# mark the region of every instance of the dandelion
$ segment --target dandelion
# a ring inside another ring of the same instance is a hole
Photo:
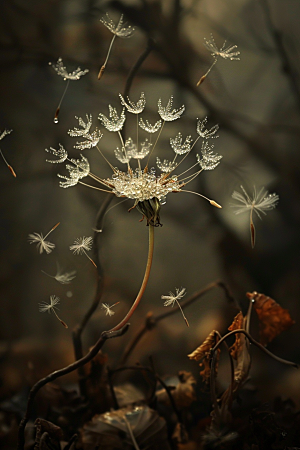
[[[60,267],[58,263],[57,266],[57,270],[55,275],[54,276],[47,273],[42,270],[43,273],[48,276],[55,279],[57,281],[62,284],[67,285],[65,284],[70,284],[72,280],[76,277],[76,271],[74,270],[69,272],[65,272],[65,274]]]
[[[15,178],[16,176],[16,174],[13,168],[7,161],[3,154],[2,150],[0,148],[0,153],[3,160],[10,171]],[[0,141],[7,135],[11,133],[13,131],[11,130],[4,129],[4,130],[0,135]]]
[[[266,211],[273,209],[277,206],[279,200],[279,196],[275,193],[269,194],[267,190],[263,186],[257,194],[255,185],[252,198],[247,193],[243,186],[240,186],[242,190],[242,193],[234,191],[231,197],[239,202],[239,204],[232,204],[231,206],[238,209],[235,210],[235,214],[240,214],[245,212],[250,211],[250,226],[251,242],[252,248],[254,248],[255,242],[255,229],[253,221],[253,210],[258,217],[262,220],[260,213],[266,215]]]
[[[189,327],[189,324],[187,318],[186,318],[179,302],[185,295],[186,293],[186,288],[175,288],[176,292],[175,294],[170,291],[168,295],[162,295],[160,299],[165,300],[164,305],[165,306],[170,306],[174,307],[175,303],[176,302],[188,327]]]
[[[94,147],[112,170],[111,176],[104,178],[92,173],[88,160],[81,152],[81,160],[66,158],[66,168],[69,175],[59,175],[61,188],[67,188],[80,184],[103,192],[110,193],[124,200],[131,199],[132,205],[128,211],[135,209],[142,214],[141,222],[145,219],[149,229],[149,246],[147,263],[144,278],[139,292],[127,315],[113,330],[119,329],[127,323],[140,301],[144,292],[149,278],[153,256],[154,240],[154,228],[161,226],[160,217],[161,209],[170,193],[192,193],[208,201],[213,207],[222,208],[219,204],[200,193],[187,190],[186,186],[190,183],[204,170],[212,170],[219,164],[221,156],[213,152],[213,146],[208,145],[208,137],[214,137],[219,126],[214,126],[209,130],[205,129],[205,121],[197,126],[197,133],[194,140],[191,135],[185,137],[179,131],[175,137],[170,138],[170,149],[173,153],[173,159],[161,159],[154,153],[157,149],[159,138],[166,123],[180,119],[185,109],[184,104],[179,108],[173,108],[173,96],[164,104],[160,98],[158,102],[158,112],[160,119],[152,124],[142,118],[136,122],[136,140],[129,136],[124,142],[121,132],[128,112],[138,115],[145,107],[145,96],[141,94],[140,99],[135,103],[120,96],[123,108],[120,114],[116,108],[109,105],[109,116],[100,113],[98,117],[104,128],[109,132],[116,133],[120,140],[120,145],[114,149],[114,155],[119,162],[128,166],[125,170],[117,167],[106,158],[101,150],[98,142]],[[92,136],[92,117],[86,114],[86,119],[78,118],[79,126],[69,130],[69,135],[76,138],[82,137],[92,142],[88,136]],[[194,163],[187,169],[180,173],[175,174],[182,163],[192,152],[199,140],[202,140],[201,155],[196,157]],[[77,254],[85,253],[91,249],[92,237],[80,238],[69,248]],[[140,128],[150,136],[142,140],[138,140],[138,133]],[[151,155],[156,161],[157,168],[149,166]],[[159,131],[156,140],[152,145],[151,138],[155,131]],[[81,146],[77,143],[76,147],[83,151],[93,146]],[[59,159],[66,156],[62,153],[55,155]],[[90,179],[91,183],[85,182],[86,176]]]
[[[131,37],[135,29],[131,26],[124,26],[123,16],[122,14],[117,25],[116,26],[110,17],[109,16],[107,12],[106,14],[106,18],[101,18],[100,20],[106,28],[108,28],[111,33],[113,33],[113,37],[109,46],[109,47],[106,58],[98,74],[98,80],[100,80],[103,74],[106,67],[114,41],[117,36],[121,38],[127,38]]]
[[[227,46],[229,47],[225,48],[226,42],[226,40],[220,49],[219,50],[214,40],[214,38],[212,34],[211,33],[211,38],[209,39],[204,38],[205,43],[204,44],[208,51],[210,51],[212,56],[214,59],[213,63],[211,65],[207,71],[200,79],[197,83],[198,87],[205,79],[214,66],[217,62],[219,57],[224,58],[222,59],[239,60],[241,59],[239,57],[240,53],[239,51],[234,51],[237,49],[237,45]]]
[[[42,254],[44,250],[47,254],[51,253],[54,248],[55,248],[55,244],[52,243],[48,241],[46,241],[46,239],[50,234],[51,232],[55,230],[60,223],[59,221],[55,226],[51,228],[51,230],[47,233],[45,237],[44,237],[42,233],[39,233],[35,232],[31,234],[28,235],[28,240],[30,244],[37,244],[37,250],[38,248],[40,254]]]
[[[69,326],[62,320],[61,320],[56,312],[56,308],[58,310],[57,306],[60,302],[60,298],[54,295],[51,295],[50,298],[50,303],[44,302],[39,303],[39,311],[43,313],[48,311],[49,315],[51,311],[66,329]]]
[[[109,316],[111,316],[115,314],[115,311],[112,310],[113,307],[120,303],[121,302],[116,302],[116,303],[110,306],[108,303],[102,303],[101,305],[101,309],[105,310],[105,314]]]
[[[73,250],[73,253],[78,255],[83,254],[92,262],[95,267],[97,267],[95,263],[90,257],[87,253],[87,251],[90,251],[92,247],[93,242],[93,238],[91,237],[83,237],[85,236],[77,238],[74,242],[74,244],[69,247],[72,252]]]
[[[49,65],[51,65],[58,75],[63,77],[64,81],[68,80],[65,88],[55,113],[54,119],[54,123],[58,123],[58,117],[60,110],[61,105],[68,88],[70,80],[78,80],[84,75],[90,71],[87,69],[83,70],[79,67],[72,72],[68,73],[66,68],[63,64],[62,58],[61,57],[56,61],[58,62],[54,63],[49,62]]]

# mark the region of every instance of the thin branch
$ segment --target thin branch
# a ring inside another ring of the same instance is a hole
[[[219,347],[224,340],[228,338],[228,337],[237,333],[241,333],[245,335],[251,343],[255,345],[261,350],[271,357],[279,362],[284,364],[293,366],[294,367],[298,369],[299,365],[295,363],[281,358],[275,355],[271,352],[265,347],[254,339],[252,337],[246,330],[242,329],[239,329],[231,331],[224,336],[218,342],[211,350],[213,354]]]
[[[124,90],[124,98],[129,95],[129,94],[133,80],[136,74],[145,60],[154,48],[154,41],[152,38],[148,38],[147,46],[143,53],[141,54],[136,62],[130,71],[127,78]]]
[[[72,334],[73,344],[76,361],[77,360],[81,359],[83,355],[83,352],[81,336],[88,322],[96,310],[100,302],[102,296],[103,290],[103,271],[99,257],[99,243],[98,238],[100,233],[95,232],[93,241],[94,245],[94,259],[96,260],[97,272],[98,273],[96,294],[92,303],[90,307],[85,314],[81,322],[74,327]],[[107,195],[98,212],[96,220],[96,229],[102,229],[102,224],[103,218],[108,207],[112,199],[111,195]],[[80,366],[78,370],[80,394],[83,396],[86,396],[86,380],[84,367]]]
[[[53,372],[47,376],[38,381],[31,389],[29,393],[26,411],[24,416],[19,425],[18,440],[17,450],[23,450],[25,442],[25,435],[24,437],[25,428],[31,414],[34,400],[36,395],[40,389],[48,383],[53,381],[60,377],[61,377],[74,371],[80,367],[86,364],[94,358],[98,353],[103,346],[106,340],[116,337],[122,336],[129,328],[129,324],[126,324],[122,329],[115,331],[105,331],[101,333],[100,337],[96,343],[86,355],[80,359],[61,369]]]
[[[149,331],[156,327],[157,323],[166,318],[176,313],[180,310],[176,309],[171,309],[166,312],[159,315],[155,316],[149,311],[147,315],[144,324],[133,338],[131,342],[125,350],[124,354],[119,365],[123,365],[131,354],[143,336]],[[224,290],[225,294],[229,301],[234,301],[234,300],[226,284],[221,281],[217,281],[207,285],[207,286],[200,290],[196,292],[189,297],[181,304],[181,308],[184,309],[207,293],[207,292],[216,287],[220,287]]]

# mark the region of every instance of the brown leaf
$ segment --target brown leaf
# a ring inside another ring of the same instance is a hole
[[[260,342],[264,345],[266,345],[274,339],[275,337],[295,323],[291,318],[288,310],[283,308],[274,300],[266,295],[254,292],[252,293],[247,293],[247,297],[251,300],[254,301],[253,306],[258,316],[260,323]]]
[[[147,406],[137,406],[124,408],[99,415],[95,415],[92,420],[84,425],[81,431],[81,445],[84,450],[95,450],[95,448],[99,448],[107,450],[119,450],[133,448],[134,446],[131,434],[133,434],[138,446],[150,450],[161,448],[167,450],[171,450],[168,442],[166,422],[158,413]]]
[[[63,438],[63,433],[61,428],[46,420],[39,418],[35,420],[36,434],[34,450],[42,450],[51,449],[60,450],[60,442]]]
[[[198,347],[190,354],[187,356],[191,359],[198,361],[205,357],[207,353],[208,351],[209,353],[210,349],[214,347],[217,341],[216,338],[216,332],[214,329],[208,336],[202,344]]]
[[[195,359],[197,361],[203,359],[202,363],[200,363],[200,367],[203,367],[203,370],[200,371],[200,374],[204,382],[208,385],[210,381],[211,370],[210,365],[211,361],[211,357],[210,350],[215,346],[219,339],[217,332],[213,330],[199,347],[187,356],[191,359]],[[215,361],[215,375],[217,375],[219,355],[220,353],[220,349],[218,349]]]
[[[240,333],[236,333],[235,336],[235,341],[234,343],[229,349],[231,356],[236,360],[238,359],[238,355],[241,351],[241,339],[242,335]],[[228,329],[229,331],[233,331],[235,330],[244,328],[244,318],[242,312],[239,312],[235,317],[233,322]]]

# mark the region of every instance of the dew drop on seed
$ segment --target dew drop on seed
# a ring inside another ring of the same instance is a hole
[[[57,124],[59,121],[57,117],[55,117],[53,121],[55,121],[53,122]]]

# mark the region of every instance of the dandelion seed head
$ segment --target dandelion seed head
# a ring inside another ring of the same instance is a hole
[[[183,144],[182,141],[182,134],[179,132],[175,138],[170,138],[170,144],[172,148],[176,154],[181,155],[187,153],[191,150],[192,137],[190,135],[186,137],[186,138]]]
[[[213,35],[211,33],[211,38],[209,39],[204,38],[205,43],[204,44],[205,46],[214,58],[222,57],[224,59],[236,60],[240,60],[239,55],[240,55],[240,51],[236,51],[237,47],[237,45],[227,46],[229,47],[225,48],[226,42],[226,40],[220,49],[219,50],[215,42]]]
[[[110,306],[108,303],[102,303],[101,305],[101,309],[105,310],[105,314],[109,316],[113,316],[115,313],[116,312],[112,310],[113,307],[119,303],[119,302],[116,303]]]
[[[57,150],[51,147],[49,148],[51,149],[45,149],[46,152],[50,153],[56,157],[59,159],[53,160],[47,160],[46,158],[46,162],[53,163],[61,163],[65,161],[68,157],[68,154],[63,145],[59,144],[59,149]]]
[[[57,306],[60,302],[60,298],[55,295],[51,295],[50,298],[50,303],[44,302],[39,303],[39,311],[42,312],[46,312],[50,313],[52,310],[54,313],[54,310],[58,309]]]
[[[0,141],[7,135],[11,133],[12,131],[13,130],[4,129],[4,130],[0,135]]]
[[[165,306],[174,306],[175,302],[180,300],[185,296],[186,292],[186,288],[181,288],[175,288],[175,295],[174,293],[170,291],[169,294],[170,295],[162,295],[160,299],[165,300],[164,305]]]
[[[213,151],[214,145],[209,146],[208,142],[203,140],[201,152],[201,157],[198,155],[196,155],[198,163],[203,170],[212,170],[216,168],[219,164],[221,159],[222,159],[222,155],[216,154],[218,153],[213,153]]]
[[[55,248],[55,244],[45,240],[45,239],[42,233],[39,233],[35,232],[33,233],[28,235],[28,240],[30,244],[37,244],[37,248],[40,254],[42,254],[44,250],[47,254],[51,253],[54,248]]]
[[[107,12],[106,14],[106,18],[101,18],[100,20],[105,27],[109,29],[110,33],[111,32],[115,35],[122,38],[130,38],[135,30],[134,27],[130,26],[124,26],[123,16],[122,14],[117,25],[116,26],[114,22],[113,21],[109,16]]]
[[[162,122],[163,121],[159,120],[153,125],[152,126],[146,118],[145,123],[142,117],[139,120],[139,126],[144,130],[147,132],[152,134],[156,132],[161,128]]]
[[[121,94],[119,94],[119,96],[121,100],[121,104],[126,107],[127,111],[134,114],[139,114],[144,110],[146,103],[145,95],[144,92],[141,92],[140,98],[136,103],[132,102],[127,96],[127,101],[125,101],[125,100]]]
[[[104,114],[100,113],[98,117],[98,118],[102,123],[105,128],[109,131],[113,131],[115,132],[121,130],[123,126],[126,119],[125,112],[125,108],[123,108],[121,113],[119,117],[116,108],[113,108],[110,104],[109,106],[109,115],[110,119],[107,118]]]
[[[232,207],[237,208],[234,212],[236,214],[240,214],[253,209],[261,220],[260,212],[266,215],[266,211],[274,209],[277,205],[279,200],[279,196],[275,193],[269,194],[267,190],[263,186],[257,194],[256,189],[254,186],[253,194],[251,198],[242,185],[241,184],[242,193],[234,191],[231,197],[240,203],[236,204],[231,204]]]
[[[204,139],[217,138],[220,136],[216,134],[219,128],[219,125],[217,124],[215,125],[210,129],[209,130],[205,128],[207,123],[208,119],[206,116],[204,119],[200,120],[198,120],[197,125],[197,131],[198,135]]]
[[[68,73],[66,68],[63,64],[62,58],[61,57],[56,61],[58,62],[54,63],[49,62],[49,65],[51,65],[58,75],[62,76],[64,80],[78,80],[84,75],[90,71],[87,69],[83,70],[79,67],[72,72]]]
[[[185,107],[183,104],[180,108],[176,109],[172,109],[173,103],[173,96],[171,96],[165,108],[162,105],[162,101],[160,98],[158,101],[158,112],[161,118],[165,121],[173,121],[179,119],[180,117],[183,113],[185,109]]]
[[[87,237],[83,236],[78,238],[74,241],[74,244],[69,247],[71,251],[73,251],[74,254],[79,254],[77,255],[84,253],[84,251],[90,251],[92,247],[93,242],[93,238],[91,237]]]

